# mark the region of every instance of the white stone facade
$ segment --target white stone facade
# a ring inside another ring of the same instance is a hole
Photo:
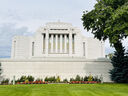
[[[9,59],[0,59],[0,61],[2,65],[3,71],[3,77],[12,79],[15,75],[17,79],[23,75],[31,75],[37,78],[43,78],[43,79],[47,76],[60,76],[62,80],[63,79],[67,78],[68,79],[76,76],[77,75],[83,76],[91,74],[94,76],[101,76],[102,74],[104,82],[111,82],[110,77],[109,70],[112,69],[112,65],[111,65],[110,61],[104,58],[105,56],[104,42],[99,41],[99,40],[87,37],[84,37],[81,33],[81,31],[77,28],[68,23],[58,22],[53,22],[51,23],[47,23],[44,27],[40,27],[34,35],[29,37],[25,36],[15,36],[12,41],[12,47],[11,58]]]
[[[105,57],[104,50],[104,42],[99,41],[99,40],[82,36],[81,31],[77,28],[68,23],[58,22],[54,22],[52,23],[47,23],[46,26],[42,27],[39,28],[33,37],[17,36],[14,37],[12,43],[12,53],[11,57],[14,58],[26,58],[31,59],[29,58],[47,57],[84,57],[87,59],[95,59]]]

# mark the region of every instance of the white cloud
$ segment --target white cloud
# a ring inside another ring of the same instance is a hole
[[[11,44],[12,38],[16,35],[30,35],[30,32],[28,32],[28,28],[26,27],[16,28],[16,24],[12,23],[7,23],[3,24],[0,24],[0,57],[3,56],[1,57],[5,56],[4,57],[8,56],[6,57],[10,56],[11,50]]]
[[[10,56],[11,40],[14,35],[29,35],[36,31],[39,27],[44,25],[45,23],[50,22],[56,21],[60,20],[64,22],[68,22],[73,24],[73,26],[79,27],[82,31],[83,34],[88,37],[93,36],[91,33],[84,30],[81,19],[82,15],[84,10],[92,10],[94,5],[96,2],[96,0],[1,0],[0,3],[0,44],[0,55],[9,56]],[[105,45],[107,54],[113,52],[114,49],[110,48],[109,43],[107,40]],[[127,41],[128,41],[127,39],[124,43],[124,45],[127,45]]]

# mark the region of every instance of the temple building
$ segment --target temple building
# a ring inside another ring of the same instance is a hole
[[[12,45],[11,58],[7,59],[0,59],[0,61],[2,65],[3,71],[3,75],[7,78],[8,78],[12,79],[14,75],[17,79],[18,78],[23,75],[31,75],[37,78],[43,78],[43,79],[47,76],[59,76],[63,79],[67,78],[68,79],[77,75],[83,76],[91,74],[95,76],[101,76],[102,74],[104,82],[108,82],[111,81],[109,75],[109,71],[112,67],[112,66],[109,60],[105,58],[105,51],[104,42],[90,37],[87,37],[83,36],[79,28],[72,26],[73,25],[69,23],[59,22],[51,22],[49,23],[48,23],[44,26],[39,28],[33,36],[15,36],[12,41]]]
[[[28,59],[33,58],[52,57],[83,57],[87,59],[95,59],[105,57],[104,50],[105,52],[104,46],[104,42],[102,42],[96,39],[84,37],[81,33],[79,29],[75,27],[68,23],[58,22],[54,22],[52,23],[47,23],[44,27],[40,27],[37,31],[33,37],[20,36],[16,36],[13,38],[12,47],[12,58],[22,58]]]

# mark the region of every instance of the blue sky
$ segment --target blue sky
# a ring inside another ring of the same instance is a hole
[[[92,10],[94,5],[96,2],[96,0],[0,0],[0,57],[9,57],[11,52],[11,41],[13,36],[18,35],[32,35],[39,27],[44,25],[45,23],[50,22],[58,21],[59,20],[63,22],[68,22],[73,24],[73,26],[75,26],[79,27],[84,35],[89,37],[94,35],[92,35],[92,34],[83,29],[81,18],[82,15],[84,10]],[[112,47],[111,49],[108,42],[108,40],[105,45],[106,49],[106,53],[109,53],[113,51]]]

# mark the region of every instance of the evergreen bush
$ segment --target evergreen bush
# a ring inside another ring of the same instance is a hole
[[[114,82],[121,83],[128,83],[128,53],[126,53],[124,48],[120,49],[122,51],[116,52],[118,51],[115,52],[113,58],[112,57],[112,62],[111,62],[113,66],[113,68],[114,69],[110,70],[111,78]]]

